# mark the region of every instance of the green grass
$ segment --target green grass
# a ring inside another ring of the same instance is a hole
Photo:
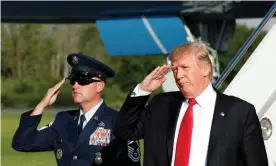
[[[52,152],[19,152],[12,149],[11,144],[13,136],[17,128],[19,123],[20,115],[19,113],[2,113],[1,118],[1,165],[4,166],[19,166],[17,165],[24,166],[55,166],[57,165],[54,157],[54,153]],[[40,127],[51,122],[54,118],[55,114],[51,113],[44,113],[41,122],[39,126]],[[141,145],[141,152],[143,149],[143,141],[140,141]],[[143,156],[142,153],[141,156]]]
[[[25,152],[19,152],[12,149],[11,144],[13,136],[17,128],[19,123],[20,115],[19,113],[2,113],[1,118],[1,165],[4,166],[18,166],[16,165],[25,166],[53,166],[57,165],[54,157],[54,153],[52,152],[36,152],[38,153],[32,152],[27,153]],[[42,126],[49,123],[50,122],[54,119],[54,114],[50,113],[45,113],[39,126]]]

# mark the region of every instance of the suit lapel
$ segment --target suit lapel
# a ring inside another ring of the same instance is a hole
[[[95,131],[98,126],[98,123],[102,122],[101,121],[102,118],[103,120],[103,116],[106,106],[104,102],[103,102],[96,112],[86,125],[81,133],[77,142],[76,148],[78,148],[81,144],[83,142],[90,137],[91,134]]]
[[[227,100],[224,99],[224,95],[222,93],[218,92],[217,93],[217,97],[215,106],[214,113],[212,121],[211,129],[209,142],[207,156],[207,165],[210,165],[210,163],[209,163],[212,155],[218,144],[220,140],[220,137],[223,133],[224,129],[224,121],[227,116],[228,113],[230,109],[229,101],[228,103]]]
[[[169,165],[171,164],[173,148],[173,144],[175,132],[177,121],[182,104],[185,99],[180,92],[174,92],[176,93],[172,93],[171,99],[168,101],[170,101],[169,106],[169,111],[168,116],[169,114],[167,129],[167,139],[168,157]]]
[[[71,115],[70,120],[67,127],[68,138],[73,145],[76,145],[78,134],[77,133],[77,127],[79,114],[79,110],[76,110],[72,112]]]

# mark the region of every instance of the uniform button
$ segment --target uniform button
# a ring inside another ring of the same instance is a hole
[[[75,155],[73,156],[73,160],[77,160],[78,157]]]

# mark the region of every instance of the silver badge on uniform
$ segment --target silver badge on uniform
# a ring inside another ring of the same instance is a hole
[[[101,164],[102,163],[102,159],[101,154],[102,153],[98,152],[94,154],[96,155],[95,159],[95,163],[97,164]]]
[[[57,159],[61,159],[63,155],[63,153],[61,149],[59,149],[56,151],[56,155]]]
[[[102,122],[98,123],[98,126],[103,127],[105,126],[105,123],[101,121]]]
[[[95,116],[94,119],[97,120],[98,120],[98,116]]]

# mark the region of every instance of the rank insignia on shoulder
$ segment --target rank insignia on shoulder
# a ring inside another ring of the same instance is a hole
[[[42,127],[37,130],[40,131],[44,129],[48,128],[52,126],[53,122],[50,122],[49,124]]]
[[[57,159],[61,159],[63,155],[63,153],[61,149],[59,149],[56,151],[56,155]]]
[[[140,151],[138,146],[135,150],[133,147],[129,146],[128,147],[128,156],[132,161],[136,162],[140,161]]]
[[[139,162],[140,160],[140,150],[138,141],[128,141],[127,147],[128,149],[128,157],[134,162]]]

